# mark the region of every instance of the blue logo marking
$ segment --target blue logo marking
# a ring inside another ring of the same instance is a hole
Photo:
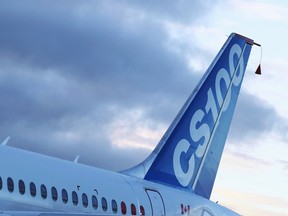
[[[190,121],[190,136],[193,142],[197,144],[196,151],[190,156],[188,156],[188,167],[182,168],[186,166],[181,163],[181,155],[186,154],[191,146],[190,142],[185,138],[180,140],[176,145],[173,156],[173,167],[175,175],[179,183],[184,187],[188,186],[192,179],[196,174],[195,166],[196,160],[200,161],[204,154],[207,148],[208,143],[210,139],[213,128],[216,122],[219,115],[219,111],[225,112],[229,106],[231,98],[230,81],[234,86],[238,86],[241,83],[244,71],[244,65],[243,56],[241,56],[242,50],[238,44],[234,44],[231,48],[229,54],[229,73],[225,68],[221,68],[217,73],[213,89],[210,87],[207,92],[207,99],[206,104],[204,108],[199,108],[194,112]],[[238,74],[236,74],[233,78],[233,74],[236,69],[234,65],[234,59],[235,54],[239,60]],[[203,121],[206,115],[212,115],[212,121],[207,122]]]

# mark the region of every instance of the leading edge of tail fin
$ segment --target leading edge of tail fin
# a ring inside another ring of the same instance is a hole
[[[128,174],[144,178],[144,179],[188,190],[209,199],[211,194],[216,175],[236,104],[251,49],[254,41],[236,33],[232,33],[227,40],[206,72],[166,132],[155,149],[147,159],[139,165],[124,172]]]

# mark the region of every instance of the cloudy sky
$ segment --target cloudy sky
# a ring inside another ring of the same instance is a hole
[[[162,1],[120,1],[100,0],[22,1],[0,0],[0,139],[4,140],[8,136],[12,136],[9,145],[69,160],[81,155],[78,162],[112,170],[122,170],[141,162],[153,149],[199,80],[230,33],[237,32],[249,37],[262,44],[262,76],[257,76],[253,73],[261,59],[261,48],[254,47],[246,73],[242,89],[212,196],[212,200],[231,208],[243,215],[269,215],[273,216],[288,215],[288,85],[288,41],[288,1],[250,1],[246,0]]]

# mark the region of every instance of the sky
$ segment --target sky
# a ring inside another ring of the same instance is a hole
[[[72,161],[79,155],[79,163],[117,171],[131,167],[146,158],[156,145],[231,32],[237,32],[253,39],[263,46],[253,48],[224,152],[214,187],[211,199],[243,215],[257,216],[261,215],[280,216],[288,215],[288,106],[287,102],[288,82],[288,30],[288,1],[208,0],[198,1],[178,0],[155,1],[99,0],[22,1],[0,0],[0,140],[4,140],[7,136],[11,136],[8,145]],[[261,61],[262,76],[254,75],[255,70]]]

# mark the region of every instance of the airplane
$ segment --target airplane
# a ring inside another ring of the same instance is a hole
[[[238,96],[250,54],[253,45],[259,45],[251,39],[233,32],[229,37],[176,117],[154,150],[144,161],[132,168],[119,172],[114,172],[78,163],[78,157],[73,161],[68,161],[23,150],[7,145],[9,138],[5,139],[0,146],[0,214],[4,216],[61,216],[72,215],[76,216],[105,215],[145,215],[149,216],[192,215],[198,216],[239,215],[235,212],[210,200],[211,193],[235,108]]]

